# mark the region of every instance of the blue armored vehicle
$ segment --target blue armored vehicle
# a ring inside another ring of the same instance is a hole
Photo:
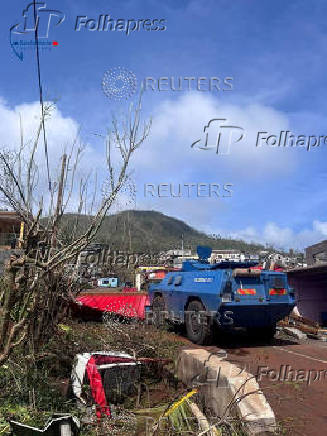
[[[277,322],[289,314],[295,305],[294,294],[288,285],[286,273],[256,268],[254,263],[226,262],[215,264],[207,263],[211,253],[211,249],[207,247],[198,247],[199,260],[189,260],[184,262],[181,270],[168,273],[161,282],[149,285],[150,306],[147,308],[148,314],[152,314],[152,324],[159,326],[166,320],[179,323],[185,323],[188,338],[197,344],[210,344],[215,329],[223,328],[245,327],[254,335],[269,340],[274,336]]]

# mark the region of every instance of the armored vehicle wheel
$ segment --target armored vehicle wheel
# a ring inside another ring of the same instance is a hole
[[[163,297],[158,295],[159,296],[155,296],[152,305],[153,318],[152,323],[155,327],[159,328],[163,328],[165,323],[165,302]]]
[[[191,341],[199,345],[208,345],[212,342],[213,332],[211,320],[206,311],[204,307],[200,301],[191,301],[188,305],[186,311],[185,317],[185,321],[187,336]]]

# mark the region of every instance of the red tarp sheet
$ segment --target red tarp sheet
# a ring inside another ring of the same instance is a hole
[[[114,364],[134,362],[136,361],[134,359],[124,358],[114,356],[98,355],[94,354],[88,361],[86,366],[86,370],[90,383],[91,390],[93,398],[97,405],[96,410],[96,414],[99,419],[104,415],[111,418],[111,411],[106,399],[105,393],[103,385],[101,376],[96,365]]]
[[[96,361],[95,357],[93,355],[88,362],[86,368],[87,373],[90,383],[92,395],[97,405],[96,412],[98,418],[101,418],[102,414],[107,415],[105,416],[111,417],[111,413],[110,408],[107,404],[104,390],[102,382],[101,376],[97,368]]]
[[[131,318],[136,318],[145,319],[145,306],[150,304],[148,295],[135,295],[135,293],[131,293],[131,295],[119,295],[115,294],[105,295],[84,295],[76,298],[76,301],[84,306],[104,312],[112,312]]]

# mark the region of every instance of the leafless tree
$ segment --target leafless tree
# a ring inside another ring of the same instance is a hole
[[[17,255],[12,255],[5,269],[4,280],[5,285],[0,308],[0,364],[6,360],[15,347],[23,342],[32,342],[34,347],[38,337],[56,322],[60,309],[61,301],[67,297],[73,285],[69,279],[63,281],[65,266],[74,259],[94,239],[105,217],[113,205],[119,192],[128,181],[129,176],[128,169],[132,155],[141,145],[150,133],[151,120],[141,123],[141,95],[138,102],[130,107],[126,114],[119,120],[113,116],[111,124],[105,139],[105,178],[102,184],[95,179],[92,192],[88,192],[91,178],[89,174],[80,180],[76,180],[83,149],[78,140],[74,141],[69,151],[64,153],[58,165],[57,181],[49,186],[49,190],[44,188],[36,156],[39,151],[43,121],[51,116],[52,106],[47,104],[40,119],[34,140],[30,143],[25,144],[22,125],[20,131],[21,142],[18,151],[4,150],[0,151],[0,187],[1,203],[17,213],[24,225],[24,236],[20,242],[21,250]],[[83,232],[76,232],[78,219],[70,233],[70,238],[65,238],[60,229],[66,212],[70,209],[77,191],[79,197],[77,203],[77,217],[83,212],[88,215],[89,221]],[[100,184],[102,188],[99,193],[95,187]]]

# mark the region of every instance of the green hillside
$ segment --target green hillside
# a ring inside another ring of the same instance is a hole
[[[106,217],[96,238],[96,242],[107,244],[116,249],[129,250],[134,252],[149,251],[154,252],[171,249],[177,249],[181,248],[183,234],[184,248],[190,248],[194,251],[197,245],[208,245],[215,249],[237,249],[252,253],[264,248],[262,245],[250,244],[240,240],[224,239],[216,239],[196,230],[184,222],[175,218],[167,216],[159,212],[153,211],[130,210]],[[71,234],[71,229],[74,223],[77,224],[78,233],[84,230],[91,217],[83,215],[65,215],[62,226],[62,235],[68,238]]]

